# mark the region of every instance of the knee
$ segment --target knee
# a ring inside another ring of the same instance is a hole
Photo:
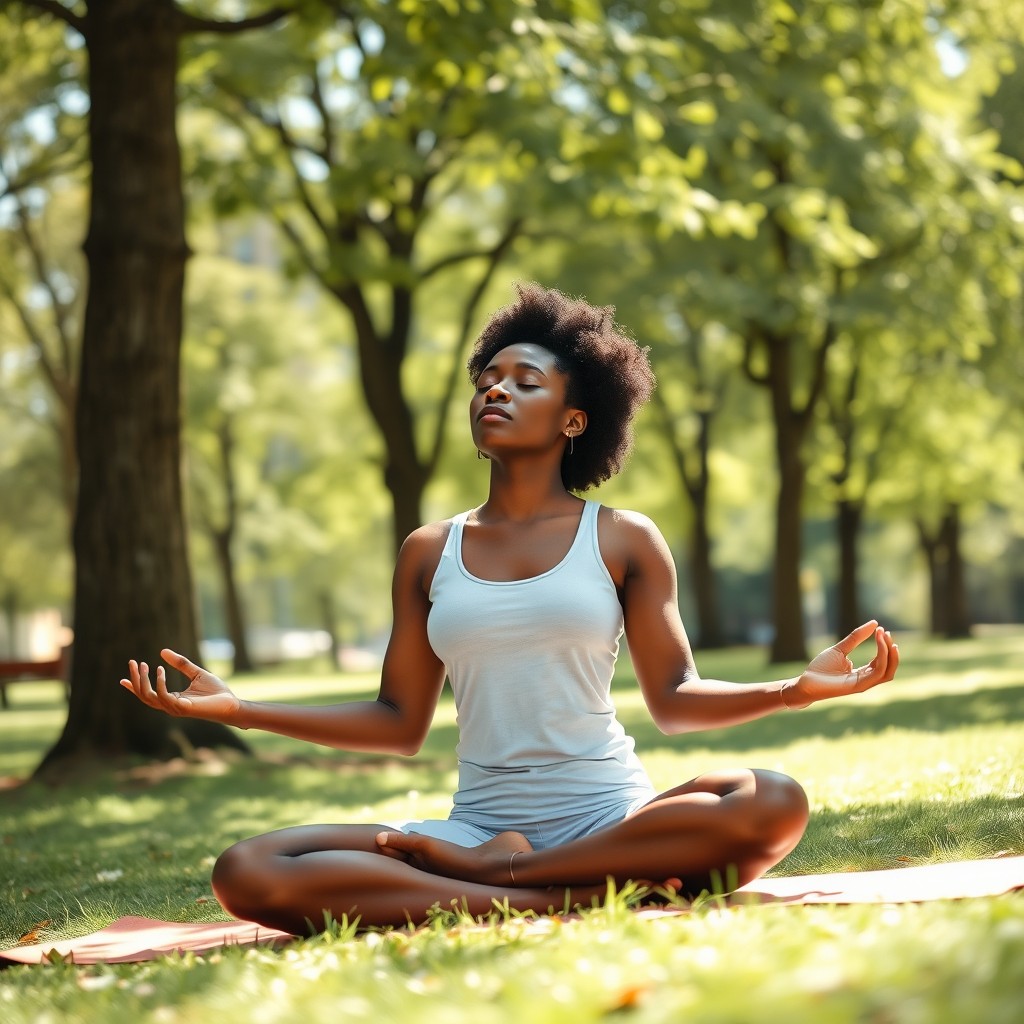
[[[269,867],[252,840],[243,840],[224,851],[217,859],[212,870],[211,883],[215,895],[226,911],[239,918],[252,919],[266,903],[270,888]]]
[[[809,806],[805,790],[796,780],[782,773],[755,768],[751,773],[753,778],[753,816],[756,822],[757,833],[772,845],[792,847],[804,833],[809,817]]]

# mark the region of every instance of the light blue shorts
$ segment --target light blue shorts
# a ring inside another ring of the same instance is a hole
[[[523,834],[535,850],[555,847],[592,834],[619,822],[649,802],[655,794],[640,796],[630,801],[603,807],[597,811],[567,816],[549,821],[514,825],[488,825],[459,818],[414,820],[397,823],[390,827],[407,834],[420,834],[447,841],[460,846],[469,847],[480,845],[511,828]]]

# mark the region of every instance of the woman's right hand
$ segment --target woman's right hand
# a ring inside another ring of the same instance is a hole
[[[199,718],[231,724],[240,707],[240,700],[221,679],[170,649],[163,649],[161,653],[162,658],[188,678],[189,688],[180,692],[168,692],[165,671],[162,666],[157,666],[155,689],[150,679],[148,664],[129,660],[129,677],[120,679],[121,685],[135,694],[144,704],[174,716]]]

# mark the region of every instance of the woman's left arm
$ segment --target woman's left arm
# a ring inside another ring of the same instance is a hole
[[[678,610],[676,573],[668,547],[655,525],[644,516],[617,512],[608,534],[613,560],[618,563],[626,634],[634,669],[651,716],[661,731],[668,734],[722,727],[753,720],[783,709],[798,709],[822,699],[861,692],[893,678],[899,663],[899,651],[890,634],[872,620],[817,656],[799,676],[760,683],[738,683],[700,678]],[[848,657],[856,647],[873,636],[875,641],[875,656],[868,664],[856,669]]]

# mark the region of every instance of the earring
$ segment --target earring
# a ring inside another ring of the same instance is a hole
[[[572,456],[574,449],[574,435],[566,431],[566,435],[569,439],[569,455]]]

